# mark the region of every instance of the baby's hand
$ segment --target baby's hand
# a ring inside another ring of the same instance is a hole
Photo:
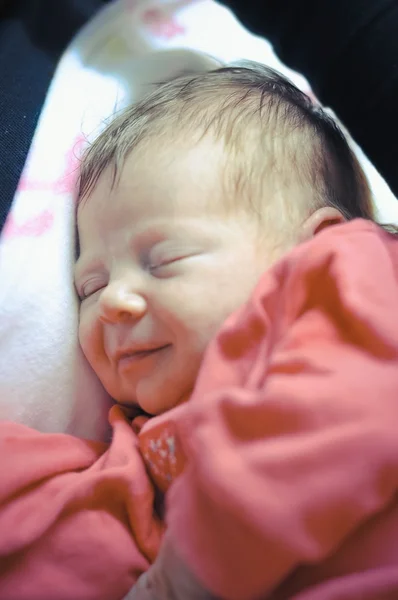
[[[140,577],[135,585],[129,593],[123,600],[217,600],[215,596],[206,591],[202,587],[184,564],[176,552],[171,541],[166,534],[158,556],[155,562],[149,570]]]

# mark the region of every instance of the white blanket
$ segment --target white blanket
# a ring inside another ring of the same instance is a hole
[[[107,435],[106,416],[110,401],[87,364],[78,346],[77,337],[78,307],[72,280],[74,252],[74,217],[75,185],[79,157],[85,143],[100,131],[106,118],[143,95],[152,84],[185,72],[212,68],[218,63],[209,57],[225,62],[246,58],[264,62],[286,73],[303,89],[310,91],[304,78],[283,66],[276,58],[267,42],[248,33],[226,9],[212,1],[118,0],[107,7],[80,32],[63,55],[50,87],[0,246],[0,417],[21,422],[46,432],[69,432],[94,439],[104,439]],[[398,204],[385,184],[370,165],[366,163],[384,221],[398,220]]]

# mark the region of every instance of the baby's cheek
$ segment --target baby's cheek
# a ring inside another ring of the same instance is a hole
[[[79,343],[90,365],[95,369],[95,364],[103,353],[101,350],[101,337],[99,328],[94,319],[87,313],[81,313],[80,318],[78,331]]]
[[[88,332],[87,321],[81,313],[79,317],[78,333],[78,337],[80,345],[84,353],[86,354],[86,349],[88,337]]]

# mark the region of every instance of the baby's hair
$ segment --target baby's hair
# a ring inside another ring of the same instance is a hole
[[[236,66],[223,67],[209,72],[184,76],[161,85],[141,101],[129,107],[116,116],[88,148],[82,159],[78,196],[79,202],[90,195],[103,172],[110,166],[113,174],[112,185],[116,184],[125,160],[137,147],[154,141],[158,144],[176,139],[195,144],[208,134],[225,144],[223,180],[227,188],[227,197],[243,204],[246,198],[259,214],[265,212],[272,196],[269,185],[282,191],[284,207],[278,206],[278,214],[303,215],[303,209],[309,212],[323,206],[329,206],[338,209],[346,219],[361,218],[374,219],[371,193],[364,173],[344,134],[333,118],[281,74],[266,66],[251,62]]]

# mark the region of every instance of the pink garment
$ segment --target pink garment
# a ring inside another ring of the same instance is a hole
[[[174,423],[187,458],[187,467],[168,493],[168,528],[179,554],[206,589],[228,600],[270,599],[275,600],[397,600],[398,591],[398,240],[369,222],[359,221],[330,228],[296,249],[263,277],[249,303],[227,321],[207,352],[193,396]]]
[[[155,510],[154,483],[163,492],[175,480],[168,494],[168,521],[171,537],[184,560],[206,588],[228,600],[252,599],[257,595],[274,600],[397,600],[398,596],[398,338],[398,239],[361,220],[328,230],[290,254],[262,278],[250,302],[228,320],[207,352],[192,400],[143,425],[142,421],[133,423],[139,431],[138,437],[117,407],[109,412],[114,435],[110,447],[63,435],[45,435],[13,423],[0,423],[0,597],[9,600],[116,600],[124,596],[157,555],[164,527]]]
[[[140,574],[146,570],[157,554],[164,528],[154,509],[154,488],[146,472],[139,448],[139,441],[130,424],[122,414],[119,408],[113,407],[109,413],[114,436],[110,445],[90,442],[62,434],[42,434],[24,426],[6,422],[0,424],[0,598],[6,600],[119,600],[130,590]]]

